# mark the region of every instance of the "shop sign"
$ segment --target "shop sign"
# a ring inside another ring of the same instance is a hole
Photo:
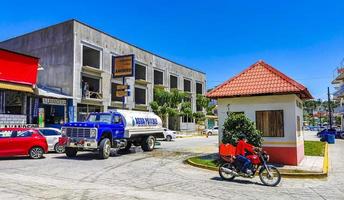
[[[134,75],[134,71],[135,63],[134,55],[131,54],[131,55],[118,56],[114,57],[113,62],[113,76],[116,77],[123,77],[132,76]]]
[[[124,90],[129,89],[129,85],[116,85],[116,89],[119,90]]]
[[[33,85],[36,84],[37,78],[37,71],[39,59],[34,57],[29,56],[14,52],[2,49],[0,49],[0,80],[2,81],[14,83],[25,84]]]
[[[1,124],[0,127],[3,128],[36,128],[39,126],[36,124]]]
[[[43,104],[50,105],[66,105],[66,103],[67,101],[63,99],[57,99],[43,98],[42,101]]]
[[[116,95],[115,93],[116,97],[120,97],[129,96],[129,92],[124,90],[120,90],[116,91]]]

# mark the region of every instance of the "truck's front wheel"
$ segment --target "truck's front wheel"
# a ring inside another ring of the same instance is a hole
[[[149,137],[145,137],[142,142],[141,147],[143,151],[152,151],[154,149],[155,145],[155,140],[156,140],[154,136],[147,136]]]
[[[76,157],[77,153],[77,149],[75,148],[65,147],[65,152],[67,157],[71,158]]]
[[[104,138],[100,143],[99,152],[99,157],[102,159],[106,159],[110,156],[111,150],[111,144],[109,139],[108,138]]]

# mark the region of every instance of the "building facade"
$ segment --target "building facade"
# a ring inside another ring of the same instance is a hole
[[[204,73],[179,64],[120,40],[112,36],[73,19],[65,22],[45,28],[20,36],[1,42],[0,47],[31,54],[40,58],[40,63],[44,70],[39,70],[38,79],[38,85],[51,88],[56,88],[63,94],[73,97],[72,104],[68,107],[69,121],[84,120],[89,112],[98,112],[116,108],[122,108],[122,98],[116,97],[116,86],[123,83],[121,78],[113,78],[112,74],[113,70],[113,60],[115,56],[133,54],[135,55],[135,77],[125,77],[125,84],[129,85],[130,89],[130,95],[124,98],[124,109],[128,109],[150,111],[149,103],[153,101],[153,96],[154,88],[165,88],[166,90],[177,89],[189,93],[193,111],[197,111],[196,104],[196,94],[204,94],[206,86],[206,78]],[[195,130],[195,124],[192,120],[181,118],[177,120],[179,130]]]
[[[337,71],[337,75],[332,82],[336,90],[333,94],[333,96],[334,100],[338,100],[340,102],[340,106],[334,109],[334,112],[340,116],[341,118],[341,130],[344,130],[344,91],[344,68],[338,68]]]
[[[0,127],[20,127],[34,124],[34,120],[38,118],[38,100],[34,93],[37,77],[37,71],[39,59],[30,55],[26,55],[16,52],[10,51],[6,49],[0,49]]]

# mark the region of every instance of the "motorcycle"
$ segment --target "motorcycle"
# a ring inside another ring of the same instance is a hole
[[[276,167],[266,164],[269,160],[269,156],[266,152],[261,149],[257,149],[256,154],[245,156],[250,160],[252,164],[251,169],[253,174],[242,173],[240,169],[240,163],[237,162],[234,156],[221,156],[221,158],[224,162],[219,166],[219,173],[221,177],[225,180],[230,181],[237,177],[254,178],[258,174],[261,181],[264,185],[269,186],[277,186],[281,180],[281,176],[279,171]]]

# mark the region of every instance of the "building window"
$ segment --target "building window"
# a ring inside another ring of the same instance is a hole
[[[176,76],[170,75],[170,89],[178,89],[178,78]]]
[[[270,111],[256,111],[256,123],[257,129],[261,131],[262,132],[264,137],[284,137],[284,125],[283,114],[283,110],[272,110]]]
[[[184,79],[184,91],[187,92],[191,92],[191,81],[190,80]]]
[[[135,103],[137,104],[141,104],[146,105],[146,89],[139,88],[135,88]]]
[[[89,113],[94,112],[102,112],[103,110],[101,106],[97,106],[82,104],[77,104],[77,120],[82,122],[86,120],[89,114]]]
[[[163,82],[163,72],[156,70],[154,70],[154,84],[157,85],[161,85],[165,84]]]
[[[82,79],[82,96],[83,98],[87,98],[102,99],[101,86],[101,80],[100,78],[96,78],[85,76],[83,74]]]
[[[86,46],[83,46],[83,62],[83,66],[87,66],[95,68],[100,69],[100,51],[97,50]]]
[[[146,80],[146,67],[138,64],[136,64],[135,67],[135,79],[138,80]]]
[[[14,91],[0,91],[0,104],[1,102],[0,109],[0,114],[23,114],[24,112],[24,106],[23,108],[24,103],[24,99],[25,95],[23,93]]]
[[[193,120],[191,116],[183,116],[182,119],[182,123],[193,123]]]
[[[123,98],[121,97],[117,97],[116,95],[117,85],[121,85],[116,83],[111,83],[111,101],[115,101],[122,102],[123,100]]]
[[[203,85],[200,83],[196,83],[196,94],[203,94]]]

